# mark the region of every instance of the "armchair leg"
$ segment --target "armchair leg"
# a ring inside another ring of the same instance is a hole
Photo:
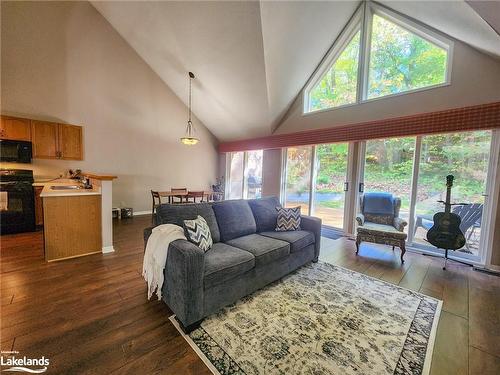
[[[404,255],[406,252],[405,244],[403,242],[401,246],[400,245],[401,253],[401,263],[404,264]]]
[[[360,242],[361,244],[361,239],[358,237],[357,236],[356,243],[356,254],[357,256],[359,252]]]
[[[392,246],[392,251],[396,250],[395,249],[395,246]]]

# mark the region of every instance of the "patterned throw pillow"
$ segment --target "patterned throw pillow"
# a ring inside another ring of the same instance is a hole
[[[277,221],[277,225],[275,231],[291,231],[300,230],[301,215],[300,207],[291,208],[275,207],[278,212]]]
[[[184,220],[184,227],[186,236],[188,240],[196,245],[205,252],[209,250],[212,246],[213,242],[211,234],[210,229],[206,221],[202,216],[198,215],[196,219],[192,220]]]

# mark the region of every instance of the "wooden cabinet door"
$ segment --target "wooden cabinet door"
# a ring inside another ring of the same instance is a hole
[[[49,122],[32,120],[31,125],[32,123],[31,132],[32,138],[33,158],[45,158],[54,159],[58,158],[58,124]]]
[[[38,226],[43,225],[43,203],[42,199],[40,195],[43,189],[43,186],[36,186],[34,187],[35,193],[35,224]]]
[[[61,159],[76,160],[83,160],[83,152],[82,131],[82,127],[73,125],[63,124],[59,124],[59,156]]]
[[[7,116],[1,116],[0,134],[0,138],[10,140],[31,141],[31,121],[28,119],[19,118]]]

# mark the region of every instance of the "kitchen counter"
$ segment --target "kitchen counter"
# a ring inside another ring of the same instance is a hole
[[[43,189],[40,195],[41,198],[56,197],[81,196],[86,195],[101,195],[101,187],[93,185],[93,189],[85,189],[82,187],[81,189],[59,190],[53,190],[51,186],[66,186],[75,185],[82,186],[82,184],[74,180],[65,180],[63,181],[57,180],[52,182],[40,183],[34,183],[33,186],[43,186]]]
[[[100,175],[89,173],[81,174],[90,179],[93,189],[83,189],[53,190],[52,186],[66,186],[71,185],[84,186],[77,180],[64,178],[39,180],[32,185],[38,191],[42,206],[43,216],[45,251],[45,260],[52,261],[66,259],[92,254],[113,252],[112,233],[112,181],[117,177],[110,175]]]

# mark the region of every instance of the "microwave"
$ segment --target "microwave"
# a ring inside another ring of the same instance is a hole
[[[0,161],[5,162],[31,163],[32,155],[32,143],[27,141],[4,140],[0,140]]]

